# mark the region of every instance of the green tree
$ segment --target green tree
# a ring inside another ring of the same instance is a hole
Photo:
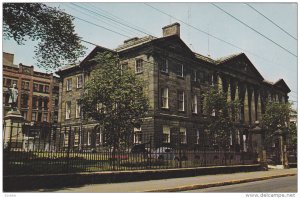
[[[57,68],[65,64],[74,63],[79,57],[84,55],[84,51],[85,47],[80,44],[80,37],[75,32],[73,22],[73,17],[56,8],[53,8],[41,3],[3,3],[3,35],[5,39],[13,38],[20,46],[28,39],[39,42],[35,48],[35,58],[39,67],[42,67],[48,70]]]
[[[134,127],[139,127],[148,111],[148,98],[143,90],[145,84],[141,79],[137,78],[132,70],[121,70],[120,61],[118,56],[109,52],[102,53],[98,53],[96,57],[92,60],[98,64],[91,74],[91,78],[87,82],[85,86],[84,94],[81,101],[84,117],[92,119],[97,121],[102,128],[103,126],[106,144],[113,147],[115,149],[120,149],[122,144],[126,144],[130,143]]]
[[[226,93],[220,92],[216,86],[211,86],[203,93],[203,97],[205,100],[204,110],[207,115],[208,125],[208,134],[210,142],[210,145],[214,144],[215,145],[222,149],[228,150],[230,146],[230,138],[233,138],[236,129],[235,125],[235,121],[237,117],[239,110],[240,105],[238,100],[230,101],[227,100]]]
[[[264,114],[263,113],[262,121],[264,128],[265,132],[264,136],[265,144],[269,148],[273,142],[274,132],[279,128],[284,131],[288,125],[291,111],[291,104],[289,103],[270,102],[266,104],[266,110]]]

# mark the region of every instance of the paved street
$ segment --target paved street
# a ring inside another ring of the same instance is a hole
[[[86,185],[82,186],[69,188],[50,190],[44,190],[42,189],[39,191],[71,192],[143,192],[147,191],[167,189],[202,184],[217,183],[225,181],[233,181],[245,179],[258,178],[271,176],[275,175],[290,174],[297,174],[297,169],[293,169],[277,170],[273,169],[268,171],[263,171],[240,173],[227,174],[209,175],[198,176],[192,177],[180,178],[168,179],[156,180],[133,182],[122,183],[100,184]]]
[[[252,182],[240,184],[229,185],[227,186],[215,187],[203,189],[188,191],[184,191],[187,192],[297,192],[297,176],[288,176],[290,177],[285,177],[272,179],[261,181]]]

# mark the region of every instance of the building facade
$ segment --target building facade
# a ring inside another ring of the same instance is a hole
[[[80,64],[61,69],[57,73],[61,78],[60,87],[60,106],[59,121],[64,127],[69,126],[71,141],[65,141],[73,146],[100,147],[103,142],[101,131],[92,121],[84,121],[81,116],[79,101],[85,83],[89,78],[90,72],[93,68],[93,64],[90,60],[97,52],[110,51],[120,56],[122,67],[134,70],[137,76],[149,83],[146,88],[151,108],[141,127],[133,131],[135,144],[148,142],[150,137],[154,147],[174,145],[179,139],[182,146],[190,148],[203,146],[207,143],[205,133],[207,126],[207,117],[204,107],[206,99],[202,97],[202,93],[213,85],[217,85],[227,96],[228,100],[240,99],[241,105],[240,114],[237,119],[238,130],[233,135],[231,144],[236,146],[237,150],[247,151],[247,146],[249,131],[254,125],[254,121],[260,121],[264,112],[267,101],[287,102],[290,90],[282,78],[274,83],[266,81],[244,53],[236,54],[215,60],[192,51],[180,38],[180,24],[176,23],[163,28],[163,36],[159,38],[149,36],[141,38],[134,38],[127,40],[116,49],[112,50],[97,46]]]
[[[50,74],[34,71],[34,66],[27,66],[20,63],[19,65],[14,65],[14,54],[11,54],[3,52],[3,116],[5,116],[10,109],[8,102],[9,100],[9,96],[8,89],[14,84],[16,84],[18,89],[18,95],[17,106],[21,114],[25,118],[26,123],[57,123],[58,119],[58,95],[59,93],[58,78]]]

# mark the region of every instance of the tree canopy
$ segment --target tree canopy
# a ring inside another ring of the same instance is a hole
[[[80,37],[75,32],[73,22],[73,17],[56,8],[53,8],[41,3],[3,3],[3,35],[5,39],[14,39],[20,46],[28,39],[39,42],[35,48],[35,58],[37,61],[37,66],[42,67],[48,70],[55,69],[64,65],[65,64],[74,63],[79,57],[84,55],[84,46],[80,44]]]
[[[117,55],[107,52],[100,53],[92,60],[97,62],[96,68],[91,73],[91,77],[85,85],[84,94],[81,101],[84,117],[98,121],[99,124],[104,130],[105,141],[107,145],[112,146],[117,149],[123,144],[129,144],[132,136],[134,127],[139,128],[149,108],[148,102],[148,98],[143,90],[145,84],[142,80],[138,78],[132,70],[126,70],[121,68],[119,57]]]
[[[274,132],[278,129],[278,126],[281,130],[285,130],[288,126],[291,110],[291,104],[289,103],[270,102],[266,104],[266,110],[262,118],[263,125],[265,129],[265,142],[267,146],[271,144],[272,142],[272,137],[274,136]]]
[[[220,92],[217,86],[210,86],[203,94],[203,98],[205,99],[204,110],[207,115],[208,123],[208,132],[209,138],[212,142],[211,143],[223,149],[228,149],[230,145],[230,138],[234,138],[235,126],[235,119],[237,118],[239,106],[239,101],[237,100],[232,101],[227,99],[226,93]]]

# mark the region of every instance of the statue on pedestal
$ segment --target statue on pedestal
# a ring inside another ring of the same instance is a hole
[[[17,86],[16,84],[12,84],[14,85],[10,88],[9,89],[9,99],[8,103],[10,104],[11,110],[11,111],[15,111],[17,110],[17,106],[18,92]]]

